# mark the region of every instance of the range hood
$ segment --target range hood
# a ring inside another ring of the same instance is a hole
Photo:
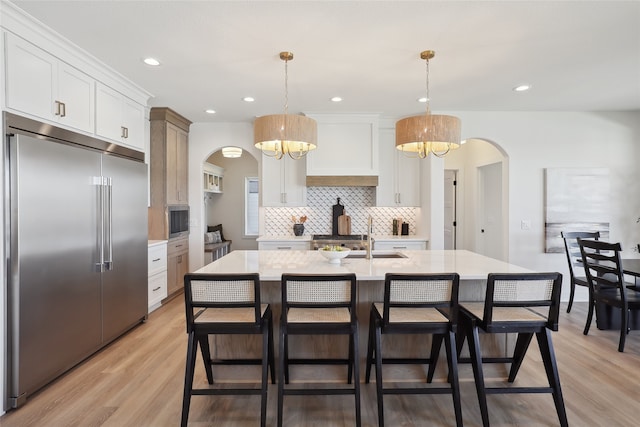
[[[311,187],[374,187],[378,186],[378,176],[315,176],[306,176],[306,186]]]

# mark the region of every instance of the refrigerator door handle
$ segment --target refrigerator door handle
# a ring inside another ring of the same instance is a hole
[[[97,234],[98,261],[95,265],[96,271],[100,272],[104,271],[104,243],[105,239],[104,232],[104,185],[102,175],[97,177],[93,177],[93,183],[97,188]]]
[[[107,250],[108,254],[105,260],[105,270],[113,270],[113,241],[112,237],[113,235],[112,231],[113,223],[113,214],[112,191],[113,188],[112,183],[112,177],[106,177],[105,180],[106,195],[105,212],[107,216],[106,227],[107,225],[107,231],[106,235],[107,241]]]

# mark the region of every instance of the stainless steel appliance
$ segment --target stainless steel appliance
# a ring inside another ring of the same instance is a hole
[[[173,205],[168,207],[169,227],[169,238],[174,238],[190,234],[189,233],[189,206]]]
[[[334,245],[346,247],[353,250],[365,250],[367,245],[367,235],[360,234],[354,235],[320,235],[314,234],[312,237],[311,246],[313,250],[317,250],[327,245]]]
[[[147,312],[147,168],[143,162],[145,154],[11,114],[4,113],[7,183],[5,190],[8,267],[7,311],[8,335],[7,394],[9,407],[21,406],[29,395],[145,319]]]

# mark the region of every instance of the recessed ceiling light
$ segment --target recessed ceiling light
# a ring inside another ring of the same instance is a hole
[[[417,101],[417,102],[421,103],[425,103],[427,102],[427,98],[425,97],[420,97],[422,98],[418,98]]]
[[[256,100],[252,97],[248,96],[243,98],[243,101],[248,102],[253,102]]]
[[[205,112],[209,114],[215,114],[216,112],[215,110],[211,109],[206,109]]]
[[[152,66],[159,66],[160,64],[160,63],[157,59],[150,57],[148,57],[143,60],[145,64]]]
[[[513,88],[513,90],[517,92],[521,92],[529,90],[532,87],[529,85],[523,84],[525,85],[520,85]]]
[[[341,97],[337,96],[333,97],[331,99],[332,102],[341,102],[343,99]]]

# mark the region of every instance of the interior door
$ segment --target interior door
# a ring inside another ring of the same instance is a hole
[[[102,175],[111,180],[111,207],[107,213],[107,220],[110,230],[111,248],[105,248],[107,260],[111,260],[111,267],[102,273],[102,280],[103,339],[106,343],[137,323],[147,315],[148,284],[147,265],[148,244],[147,229],[147,183],[146,176],[147,166],[141,163],[105,154],[102,158]]]
[[[456,189],[457,171],[453,170],[445,170],[444,173],[444,249],[456,249]]]
[[[503,248],[502,181],[502,162],[492,163],[478,168],[478,201],[479,207],[478,212],[479,216],[478,229],[476,233],[477,252],[493,258],[503,260]]]

